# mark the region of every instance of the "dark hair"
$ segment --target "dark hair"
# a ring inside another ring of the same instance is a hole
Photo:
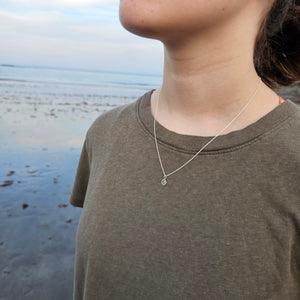
[[[281,86],[289,86],[300,82],[300,0],[275,0],[272,7],[262,21],[255,43],[254,54],[254,62],[255,68],[258,74],[267,85],[271,88],[278,88]]]

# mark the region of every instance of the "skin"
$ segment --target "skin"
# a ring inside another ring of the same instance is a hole
[[[181,134],[204,136],[213,136],[220,132],[241,110],[254,92],[259,82],[259,78],[255,70],[253,61],[254,45],[256,36],[263,17],[269,10],[274,0],[129,0],[121,0],[119,10],[120,21],[124,28],[137,35],[148,38],[156,39],[162,42],[164,49],[164,65],[162,86],[151,95],[151,112],[154,117],[159,91],[160,95],[156,121],[168,129]],[[222,134],[223,135],[235,130],[239,130],[255,122],[279,105],[278,95],[263,82],[255,97],[243,112]]]

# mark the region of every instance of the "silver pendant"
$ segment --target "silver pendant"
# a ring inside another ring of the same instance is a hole
[[[167,178],[165,175],[164,177],[161,181],[161,183],[164,187],[167,183],[167,179],[165,178]]]

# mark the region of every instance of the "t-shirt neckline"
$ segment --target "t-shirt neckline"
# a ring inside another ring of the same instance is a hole
[[[251,141],[264,134],[281,123],[293,113],[298,106],[289,99],[285,99],[283,103],[279,105],[255,122],[243,128],[217,137],[198,154],[235,148]],[[198,136],[182,134],[172,131],[163,126],[159,122],[155,121],[156,135],[158,143],[174,149],[180,151],[195,153],[202,147],[211,140],[215,136]],[[146,92],[146,93],[137,100],[137,110],[136,112],[139,123],[154,140],[153,127],[154,117],[151,112],[150,103],[151,95],[155,89]]]

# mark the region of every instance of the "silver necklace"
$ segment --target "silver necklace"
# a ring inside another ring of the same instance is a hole
[[[163,173],[163,177],[161,181],[161,183],[164,187],[167,183],[167,177],[178,171],[189,163],[209,144],[219,135],[229,126],[230,126],[233,121],[238,118],[239,115],[243,112],[253,99],[257,93],[260,87],[262,82],[261,77],[258,85],[255,91],[247,103],[243,108],[233,119],[230,123],[226,126],[215,136],[207,143],[190,159],[181,166],[168,174],[166,174],[164,168],[162,164],[160,155],[157,142],[155,125],[155,121],[157,114],[158,106],[160,95],[160,90],[158,96],[158,100],[156,106],[154,122],[153,128],[154,126],[154,131],[155,143],[159,160],[161,168]]]

